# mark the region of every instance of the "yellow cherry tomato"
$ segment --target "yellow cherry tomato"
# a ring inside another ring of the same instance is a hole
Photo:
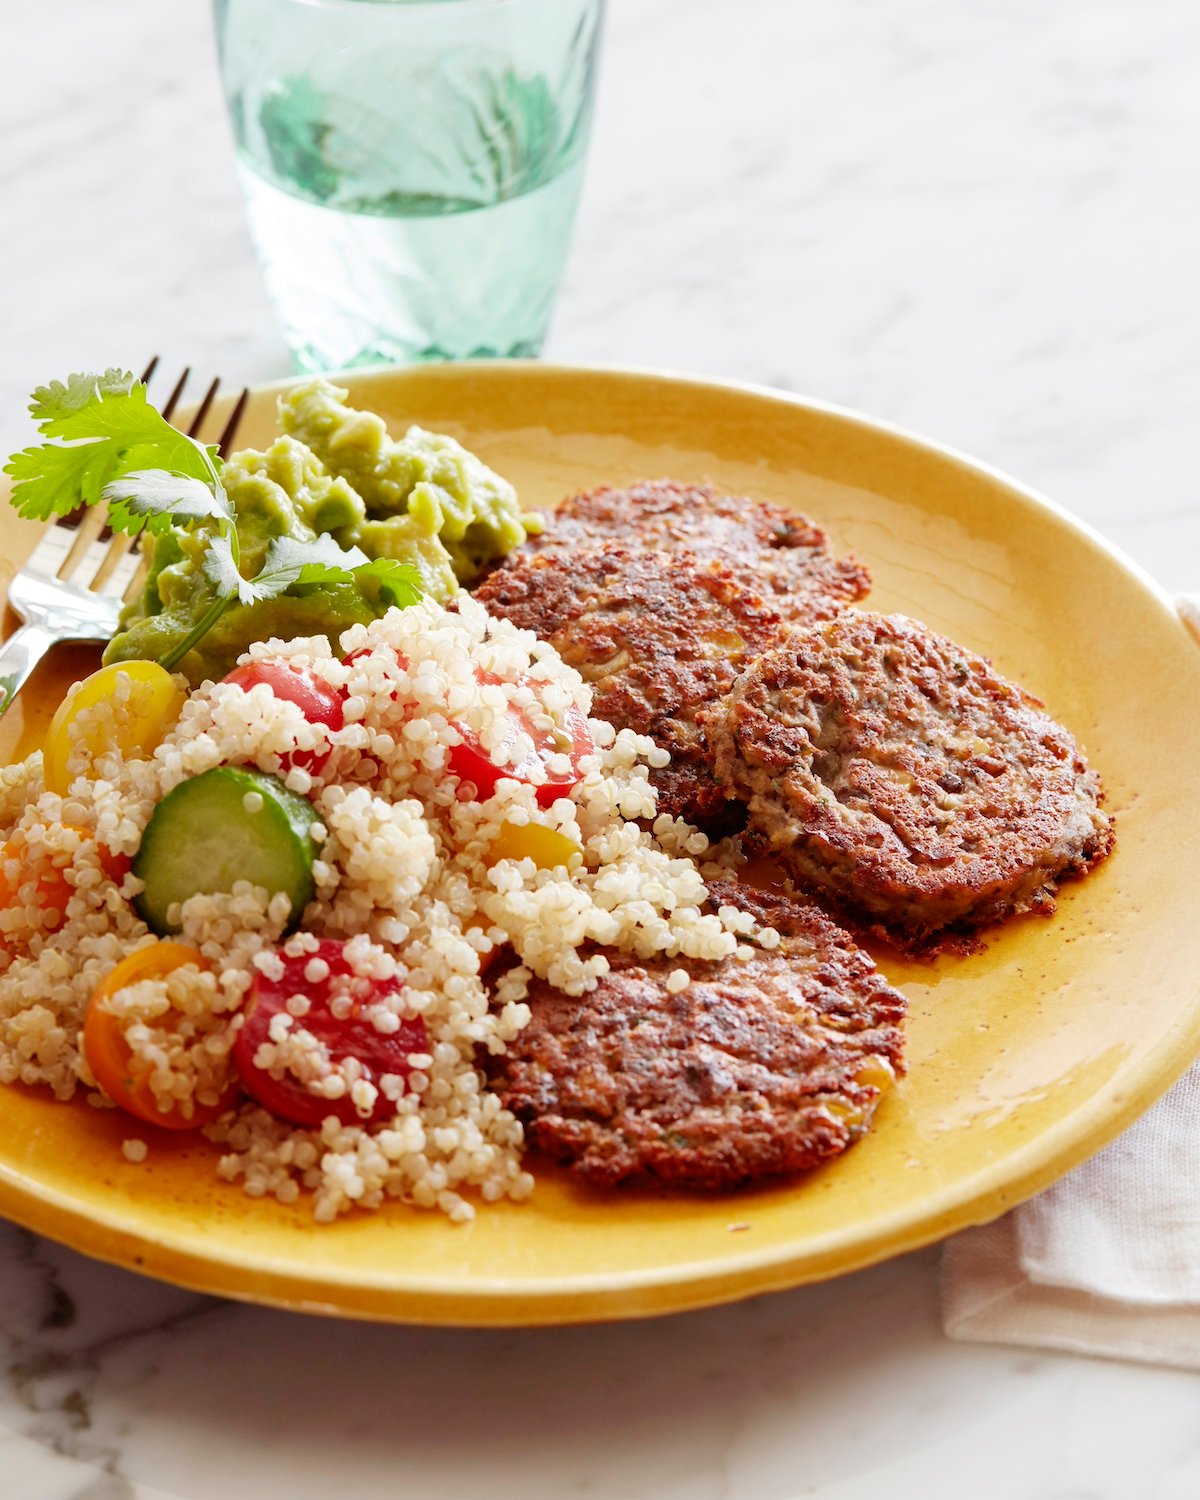
[[[82,712],[118,695],[122,675],[129,680],[129,713],[124,716],[114,740],[104,734],[85,742],[90,754],[97,755],[106,749],[117,748],[128,757],[151,754],[176,720],[187,696],[172,676],[158,662],[130,661],[106,665],[74,687],[59,707],[51,723],[44,749],[44,773],[47,789],[65,796],[71,782],[67,764],[72,751],[71,725]]]
[[[538,869],[547,870],[561,866],[568,867],[573,856],[582,856],[583,850],[577,843],[560,831],[535,823],[520,825],[506,821],[501,827],[489,850],[489,865],[505,859],[531,859]]]
[[[894,1069],[886,1057],[875,1055],[866,1058],[854,1075],[854,1084],[871,1089],[875,1092],[875,1099],[854,1103],[844,1098],[831,1098],[823,1101],[823,1108],[836,1119],[843,1121],[852,1131],[860,1127],[895,1083],[896,1077]]]
[[[96,1081],[113,1102],[143,1122],[171,1130],[193,1130],[212,1121],[227,1108],[236,1089],[235,1084],[217,1104],[196,1104],[186,1116],[178,1105],[167,1111],[161,1110],[150,1086],[146,1067],[137,1068],[119,1018],[104,1007],[104,1001],[119,990],[149,978],[160,978],[189,963],[206,970],[211,966],[197,950],[173,941],[159,941],[128,956],[97,986],[90,999],[83,1031],[83,1050]]]
[[[853,1077],[857,1085],[875,1088],[882,1097],[896,1082],[895,1070],[887,1058],[880,1055],[867,1056]]]

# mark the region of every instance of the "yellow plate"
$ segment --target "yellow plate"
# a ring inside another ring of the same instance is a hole
[[[592,1194],[545,1169],[530,1205],[488,1207],[466,1228],[399,1206],[318,1229],[304,1211],[253,1200],[214,1177],[215,1152],[203,1144],[155,1139],[146,1164],[126,1163],[118,1145],[141,1126],[20,1088],[0,1089],[0,1212],[90,1254],[195,1288],[302,1309],[433,1323],[530,1324],[641,1316],[709,1304],[845,1272],[997,1216],[1095,1151],[1152,1102],[1200,1051],[1200,925],[1195,922],[1194,872],[1200,863],[1195,747],[1200,743],[1200,656],[1163,594],[1094,534],[1020,486],[959,456],[851,414],[763,392],[648,374],[498,363],[345,376],[355,402],[382,412],[397,430],[409,421],[451,432],[516,483],[526,503],[548,504],[577,489],[665,474],[802,507],[873,569],[872,608],[908,612],[981,652],[1038,694],[1079,737],[1104,778],[1119,827],[1117,853],[1090,878],[1065,890],[1054,919],[1023,918],[1000,931],[984,954],[923,965],[880,955],[886,974],[910,995],[909,1077],[880,1111],[875,1132],[837,1163],[794,1183],[710,1200],[643,1193]],[[33,685],[3,724],[2,756],[35,742],[65,678],[84,664],[78,655]],[[240,437],[253,445],[271,437],[274,387],[257,392]],[[0,518],[0,554],[15,567],[37,535],[6,511]]]

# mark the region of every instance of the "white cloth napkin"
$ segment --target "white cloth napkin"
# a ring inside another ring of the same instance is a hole
[[[1041,1346],[1200,1370],[1200,1067],[1198,1063],[1169,1093],[1120,1138],[1048,1190],[991,1225],[965,1231],[944,1245],[941,1270],[944,1327],[951,1338]]]

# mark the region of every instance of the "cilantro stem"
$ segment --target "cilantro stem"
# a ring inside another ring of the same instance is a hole
[[[160,658],[161,665],[169,671],[188,654],[218,621],[228,607],[237,597],[236,592],[217,595],[208,609],[199,621],[185,637]],[[240,564],[240,549],[237,531],[232,519],[217,522],[218,534],[228,538],[235,568]],[[213,473],[214,480],[220,492],[220,480],[214,468]]]
[[[236,598],[235,594],[217,596],[202,618],[182,640],[168,650],[160,659],[160,664],[169,671],[189,653],[217,622],[226,609]]]

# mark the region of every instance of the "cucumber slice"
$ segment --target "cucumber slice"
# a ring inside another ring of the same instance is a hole
[[[159,803],[146,828],[132,871],[146,886],[135,899],[135,906],[147,925],[160,935],[176,934],[181,928],[167,919],[170,906],[193,895],[230,892],[237,880],[247,880],[274,893],[283,892],[292,901],[289,930],[297,925],[314,892],[313,861],[318,849],[309,831],[319,817],[310,802],[286,788],[278,778],[245,768],[222,766],[183,782]],[[262,805],[252,812],[246,805],[247,794],[255,794]]]

